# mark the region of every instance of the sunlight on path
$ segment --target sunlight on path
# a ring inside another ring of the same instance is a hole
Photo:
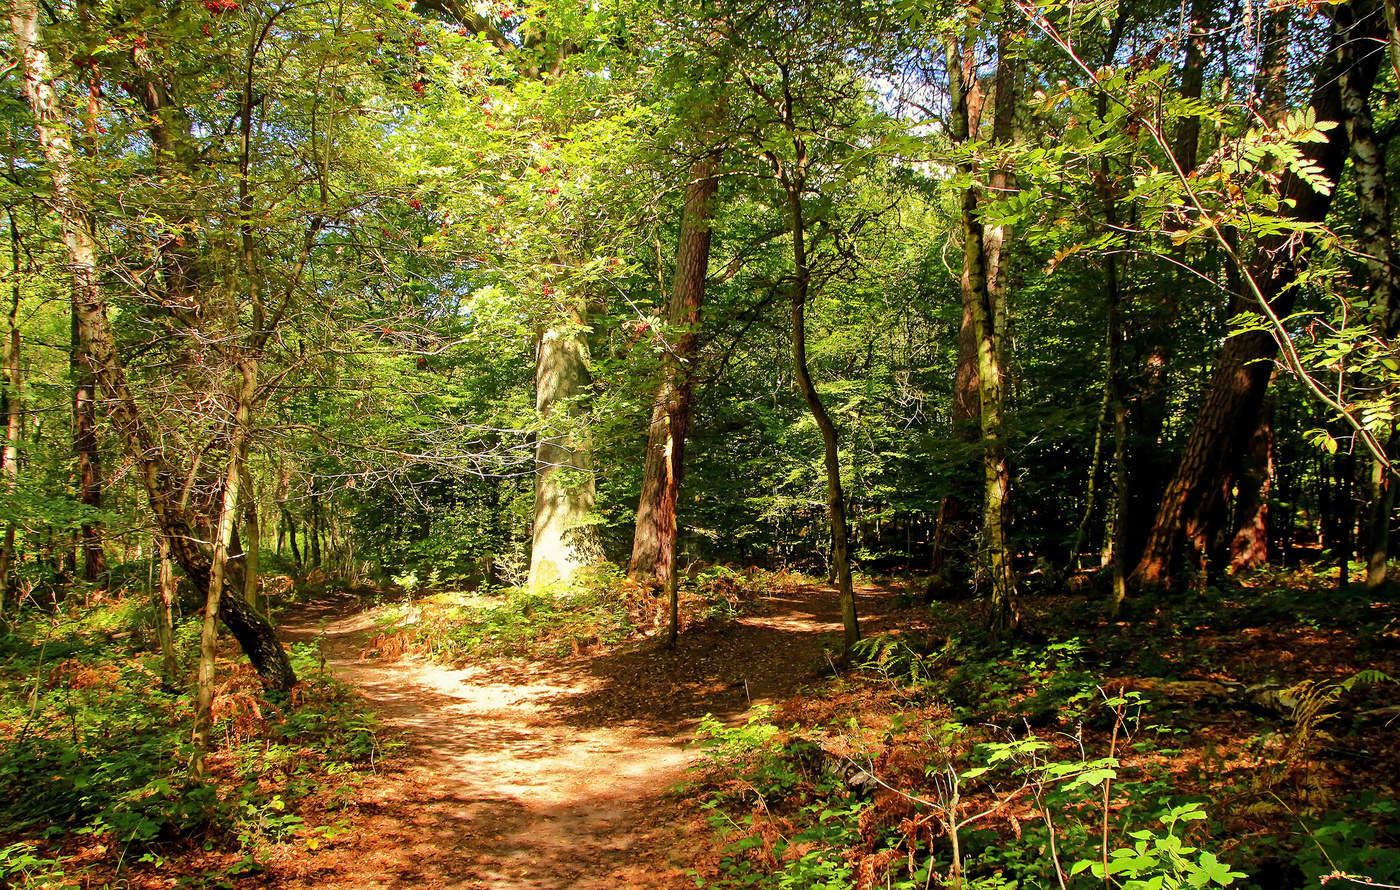
[[[413,657],[391,662],[360,660],[359,653],[373,622],[353,597],[308,604],[282,628],[287,640],[318,641],[330,668],[361,694],[408,748],[386,762],[385,772],[364,784],[349,811],[351,828],[342,838],[275,865],[275,885],[293,890],[349,890],[353,888],[468,888],[472,890],[654,890],[695,886],[683,871],[711,841],[709,828],[669,794],[699,755],[685,746],[705,713],[732,724],[743,722],[753,704],[781,701],[830,663],[822,647],[839,644],[841,627],[835,593],[827,587],[804,587],[763,598],[756,611],[733,622],[688,628],[675,651],[659,650],[651,643],[600,650],[585,656],[538,662],[503,660],[456,670]],[[885,592],[861,591],[863,611],[888,598]]]
[[[563,723],[555,712],[561,702],[597,691],[600,681],[564,666],[535,663],[453,669],[410,658],[395,663],[361,662],[357,653],[367,621],[356,616],[328,624],[321,639],[327,662],[340,677],[355,686],[390,728],[402,730],[409,749],[398,772],[368,783],[353,842],[310,854],[290,887],[448,887],[534,890],[685,886],[687,881],[676,867],[665,859],[675,840],[660,835],[676,830],[667,790],[683,779],[695,752],[684,750],[684,737],[648,735],[627,727],[580,727]],[[294,624],[284,629],[288,639],[315,640],[317,629]]]

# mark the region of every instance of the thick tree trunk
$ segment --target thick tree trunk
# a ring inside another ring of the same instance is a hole
[[[649,433],[634,540],[628,571],[632,579],[654,583],[667,590],[673,575],[679,493],[683,474],[687,432],[692,412],[692,384],[700,311],[704,299],[711,240],[710,222],[719,179],[714,175],[715,158],[708,156],[692,164],[683,210],[673,283],[667,307],[667,321],[672,341],[663,361],[662,378],[655,401]]]
[[[1238,493],[1236,498],[1234,532],[1230,547],[1230,563],[1232,571],[1239,572],[1261,567],[1269,561],[1270,521],[1270,500],[1274,474],[1274,434],[1272,410],[1267,407],[1262,412],[1248,444],[1245,462],[1237,484]]]
[[[950,417],[955,440],[970,446],[979,441],[982,415],[978,329],[976,321],[979,295],[963,287],[958,359]],[[1012,235],[1008,226],[997,225],[983,228],[980,247],[999,373],[998,389],[1004,389],[1009,303],[1004,297],[1006,274],[1002,259]],[[937,588],[955,584],[950,575],[952,553],[965,543],[967,507],[961,494],[955,491],[942,498],[936,522],[931,567],[933,574],[928,592],[931,597]],[[1014,90],[1016,79],[1015,68],[1005,56],[1005,37],[999,34],[999,62],[992,95],[992,141],[1004,147],[1012,140],[1015,117]],[[964,121],[958,123],[971,134],[980,122],[986,97],[976,79],[975,58],[970,45],[956,59],[949,57],[949,64],[961,72],[959,91]],[[1003,198],[1016,188],[1007,164],[1001,163],[989,174],[989,187],[994,194]]]
[[[565,322],[542,333],[537,348],[536,387],[536,410],[542,424],[536,447],[533,526],[529,579],[531,588],[570,580],[577,570],[602,560],[601,546],[591,522],[595,501],[595,479],[580,400],[586,396],[590,381],[582,312],[577,309]]]
[[[956,364],[950,418],[954,440],[969,447],[977,443],[980,412],[980,389],[978,378],[977,343],[974,321],[974,309],[968,292],[964,289],[958,343],[958,360]],[[954,489],[942,498],[936,519],[930,568],[932,572],[929,591],[931,597],[937,589],[950,587],[955,583],[951,575],[953,554],[965,540],[966,507],[962,493]]]
[[[1167,488],[1132,579],[1135,588],[1169,590],[1181,586],[1180,571],[1189,539],[1209,540],[1212,517],[1222,513],[1219,502],[1253,433],[1278,347],[1269,332],[1253,331],[1228,338],[1220,349],[1211,384],[1176,472]],[[1353,24],[1351,5],[1336,7],[1332,48],[1317,80],[1312,102],[1319,120],[1346,121],[1337,84],[1340,75],[1349,71],[1357,88],[1369,95],[1380,56],[1371,50],[1369,38],[1383,37],[1377,15],[1362,16]],[[1281,317],[1290,313],[1301,260],[1283,237],[1270,237],[1255,246],[1249,270],[1272,309]],[[1299,221],[1321,222],[1330,206],[1331,194],[1321,195],[1289,172],[1283,175],[1282,192],[1292,203],[1291,215]],[[1338,180],[1350,148],[1344,127],[1331,130],[1328,143],[1307,145],[1304,151],[1330,181]],[[1232,309],[1243,311],[1252,308],[1252,302],[1241,298]]]
[[[1125,526],[1118,538],[1118,559],[1126,566],[1136,566],[1151,528],[1153,515],[1172,473],[1170,455],[1164,454],[1163,437],[1171,393],[1169,369],[1172,357],[1171,327],[1177,319],[1180,295],[1189,285],[1192,274],[1178,267],[1171,272],[1165,287],[1156,290],[1145,309],[1143,325],[1138,338],[1140,354],[1144,356],[1135,378],[1137,382],[1131,408],[1133,446],[1128,451],[1127,507],[1124,511]],[[1207,43],[1213,6],[1210,0],[1192,0],[1179,79],[1179,94],[1183,99],[1199,100],[1202,94]],[[1173,139],[1173,154],[1182,169],[1189,172],[1198,166],[1200,146],[1200,117],[1195,115],[1182,117]],[[1272,34],[1274,39],[1267,41],[1266,54],[1287,42],[1266,28],[1266,36]],[[1177,261],[1185,264],[1188,260],[1188,245],[1180,245],[1175,251]],[[1270,24],[1282,17],[1274,13],[1269,18]]]

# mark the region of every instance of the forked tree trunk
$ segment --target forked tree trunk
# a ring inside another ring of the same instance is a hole
[[[529,576],[530,587],[569,581],[577,570],[601,561],[601,546],[591,520],[595,502],[596,485],[581,402],[586,397],[590,381],[587,347],[583,339],[583,315],[577,308],[565,322],[542,333],[537,348],[536,387],[536,410],[542,425],[536,447],[536,466],[534,484],[534,516]]]
[[[692,384],[700,311],[704,299],[711,240],[711,217],[719,180],[714,174],[715,159],[708,156],[692,165],[683,209],[673,284],[667,307],[667,322],[672,339],[663,361],[662,378],[656,397],[650,426],[633,546],[627,574],[635,580],[654,583],[666,590],[675,571],[674,558],[677,530],[677,511],[688,428],[692,412]]]
[[[976,301],[980,296],[963,287],[958,359],[955,371],[953,401],[950,415],[955,439],[969,446],[979,442],[982,416],[979,348]],[[991,330],[999,373],[998,390],[1004,390],[1009,301],[1005,298],[1007,277],[1002,259],[1011,238],[1011,228],[1000,224],[983,227],[980,249],[991,318]],[[960,494],[952,492],[941,500],[935,528],[930,596],[936,587],[951,585],[949,559],[966,527],[967,508]],[[1005,35],[999,35],[998,66],[992,93],[992,139],[997,145],[1007,146],[1012,139],[1015,119],[1014,90],[1016,78],[1014,65],[1005,56]],[[961,74],[959,93],[965,125],[969,135],[978,128],[986,97],[976,79],[974,47],[965,45],[955,63]],[[998,164],[988,176],[990,191],[1003,198],[1016,188],[1007,164]]]
[[[48,58],[39,41],[37,4],[31,0],[19,0],[12,8],[10,20],[22,66],[24,90],[35,119],[36,130],[53,185],[53,202],[60,222],[74,287],[73,308],[82,345],[99,390],[107,402],[106,411],[136,465],[157,525],[169,542],[173,556],[199,590],[209,590],[212,559],[192,530],[187,514],[174,493],[182,476],[174,471],[143,420],[117,354],[106,305],[97,277],[90,217],[72,198],[73,150],[65,129],[51,80]],[[269,689],[286,692],[297,682],[288,658],[267,621],[234,596],[219,600],[218,614],[232,632]]]
[[[1268,332],[1252,331],[1228,338],[1221,347],[1206,399],[1193,425],[1184,454],[1166,490],[1132,580],[1139,590],[1171,590],[1179,587],[1189,539],[1210,540],[1213,518],[1223,514],[1219,504],[1257,422],[1278,345]],[[1311,104],[1319,120],[1347,121],[1338,90],[1338,78],[1347,71],[1357,89],[1368,96],[1380,61],[1371,40],[1384,37],[1379,15],[1365,15],[1358,5],[1336,6],[1331,51],[1318,74]],[[1282,317],[1291,311],[1301,259],[1282,236],[1263,239],[1254,249],[1249,271],[1275,313]],[[1320,194],[1290,172],[1282,176],[1281,192],[1292,202],[1290,214],[1300,222],[1322,222],[1331,204],[1331,194]],[[1337,182],[1350,149],[1345,126],[1328,132],[1329,142],[1304,146],[1303,152],[1330,181]],[[1253,308],[1251,301],[1239,299],[1234,308],[1241,312]]]
[[[964,246],[962,285],[965,305],[971,305],[974,340],[977,348],[983,476],[982,562],[990,589],[989,628],[995,635],[1015,630],[1019,624],[1015,575],[1009,540],[1010,477],[1006,460],[1002,358],[1005,351],[998,337],[994,268],[989,267],[987,228],[981,222],[978,189],[966,188],[960,201]],[[948,52],[949,88],[952,107],[951,134],[956,143],[966,143],[974,133],[974,119],[968,101],[969,86],[975,70],[961,63],[964,55],[954,44]],[[996,85],[998,107],[994,121],[1009,113],[1015,74],[1006,53],[1008,36],[1003,30],[998,39],[999,60]],[[969,163],[963,164],[965,172],[974,172]]]

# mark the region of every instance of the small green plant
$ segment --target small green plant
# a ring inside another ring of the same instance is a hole
[[[1246,874],[1235,871],[1211,852],[1187,845],[1182,839],[1185,823],[1205,820],[1207,816],[1198,802],[1175,806],[1157,818],[1163,830],[1144,829],[1128,832],[1134,844],[1110,851],[1105,859],[1080,859],[1072,865],[1069,873],[1072,877],[1086,870],[1100,880],[1110,877],[1125,890],[1180,890],[1229,885]]]

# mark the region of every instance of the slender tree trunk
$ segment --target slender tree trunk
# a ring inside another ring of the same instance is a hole
[[[296,521],[284,503],[281,507],[282,525],[287,534],[294,565],[299,568],[303,565],[302,555],[299,549],[297,539],[297,526]]]
[[[240,459],[242,476],[241,487],[243,494],[243,545],[244,581],[242,594],[248,606],[256,608],[259,583],[262,529],[259,519],[256,491],[251,475],[247,468],[247,457],[246,452]]]
[[[858,617],[856,612],[848,548],[848,533],[845,499],[841,481],[838,436],[835,426],[820,398],[809,372],[806,349],[806,306],[810,285],[810,274],[807,264],[800,191],[789,191],[789,203],[792,216],[794,259],[797,270],[791,293],[792,349],[796,382],[817,425],[823,443],[824,465],[827,484],[827,510],[831,528],[831,560],[835,573],[844,631],[844,649],[847,656],[860,637]]]
[[[1103,463],[1103,454],[1104,430],[1110,410],[1112,395],[1110,388],[1106,386],[1101,402],[1096,422],[1083,508],[1070,545],[1067,569],[1076,571],[1083,568],[1082,550],[1098,499],[1099,479]]]
[[[1252,331],[1228,338],[1221,347],[1209,390],[1194,424],[1178,468],[1167,488],[1132,580],[1138,589],[1177,589],[1188,537],[1210,538],[1196,532],[1210,527],[1212,515],[1219,515],[1217,501],[1235,470],[1256,423],[1278,346],[1268,332]],[[1319,120],[1346,121],[1337,84],[1340,75],[1350,71],[1355,87],[1368,95],[1378,67],[1379,56],[1370,49],[1368,37],[1380,37],[1380,16],[1360,16],[1353,22],[1353,4],[1336,7],[1332,48],[1317,80],[1312,103]],[[1291,312],[1301,260],[1283,237],[1269,237],[1255,248],[1249,270],[1274,311],[1282,317]],[[1292,203],[1291,216],[1302,222],[1320,222],[1326,216],[1332,194],[1322,195],[1290,173],[1284,173],[1281,190]],[[1344,127],[1331,131],[1328,143],[1308,145],[1304,151],[1327,179],[1337,181],[1350,149]],[[1252,302],[1241,298],[1235,302],[1239,312],[1252,308]]]
[[[309,497],[309,519],[307,531],[307,542],[310,564],[318,568],[322,566],[321,515],[319,500],[319,494],[313,485]]]
[[[843,623],[843,658],[848,658],[860,635],[849,557],[849,534],[841,475],[838,433],[810,375],[806,345],[806,309],[810,294],[811,276],[806,239],[806,219],[803,202],[808,166],[807,145],[797,126],[789,69],[781,65],[782,112],[784,125],[793,150],[791,162],[770,152],[767,157],[787,199],[794,269],[790,291],[790,312],[792,328],[792,351],[795,381],[807,404],[823,443],[823,462],[827,486],[827,510],[831,533],[831,561],[834,571]]]
[[[205,776],[204,760],[208,750],[212,719],[212,706],[215,693],[215,661],[217,653],[218,609],[223,596],[230,553],[239,506],[240,484],[245,475],[242,460],[245,450],[252,405],[256,392],[257,366],[255,359],[246,358],[238,364],[242,383],[238,397],[234,431],[230,444],[221,505],[214,541],[201,638],[193,737],[193,755],[190,768],[191,779],[202,781]]]
[[[570,580],[577,570],[601,560],[601,545],[590,521],[595,502],[596,485],[581,400],[586,396],[590,381],[587,347],[582,333],[585,323],[581,308],[575,307],[564,323],[544,331],[537,345],[536,390],[536,411],[543,426],[536,444],[535,496],[529,581],[531,588]]]
[[[0,483],[11,495],[16,491],[19,477],[19,448],[24,432],[23,395],[23,373],[21,359],[22,338],[18,318],[18,310],[22,295],[21,283],[21,240],[13,205],[7,208],[10,239],[12,282],[10,303],[6,317],[3,380],[3,404],[6,423],[6,436],[3,449],[0,453]],[[0,547],[0,614],[14,589],[17,545],[17,524],[13,516],[6,520]]]
[[[674,558],[680,485],[683,477],[686,440],[692,409],[692,384],[700,311],[704,299],[711,240],[710,222],[719,181],[714,172],[716,158],[710,155],[692,164],[682,217],[673,284],[667,305],[667,322],[673,342],[663,360],[662,376],[652,415],[634,540],[628,573],[635,580],[653,582],[668,591],[673,591]]]
[[[88,357],[82,348],[78,319],[75,312],[72,322],[70,366],[75,379],[73,408],[73,435],[72,446],[76,461],[80,500],[89,510],[98,511],[102,505],[101,461],[98,447],[95,380]],[[80,536],[83,566],[82,575],[85,581],[96,582],[106,573],[105,556],[100,524],[95,519],[82,522]]]
[[[174,645],[173,620],[177,584],[168,544],[163,538],[156,535],[159,563],[159,578],[155,598],[157,639],[162,660],[162,679],[167,687],[175,687],[178,676],[178,663]]]

